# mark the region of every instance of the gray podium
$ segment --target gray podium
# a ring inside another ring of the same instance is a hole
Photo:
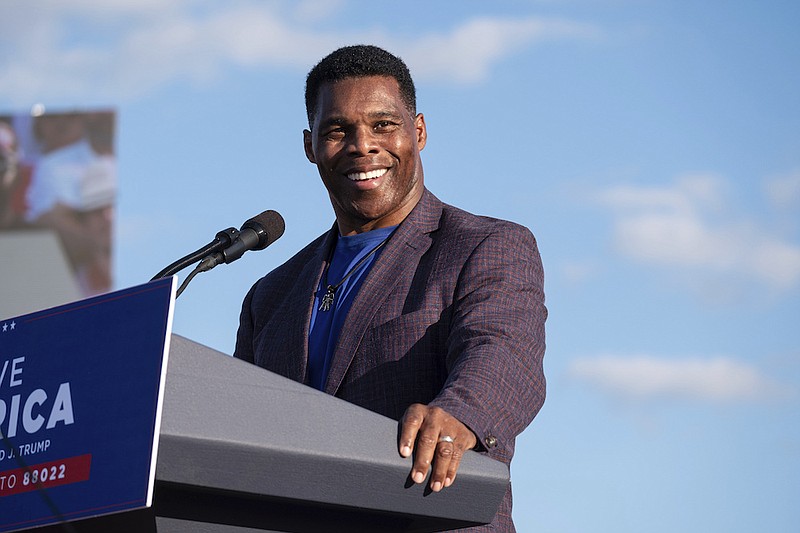
[[[94,519],[38,529],[49,532],[115,532],[246,533],[269,531],[294,532],[417,532],[440,531],[487,523],[492,519],[510,481],[507,466],[471,451],[464,456],[455,485],[436,494],[409,481],[411,460],[400,457],[396,449],[397,425],[394,421],[175,335],[171,345],[157,467],[154,508]]]

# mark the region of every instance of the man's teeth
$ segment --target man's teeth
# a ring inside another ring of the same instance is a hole
[[[362,172],[352,173],[347,175],[348,179],[355,181],[359,181],[373,179],[379,177],[383,175],[387,172],[387,169],[379,169],[367,172]]]

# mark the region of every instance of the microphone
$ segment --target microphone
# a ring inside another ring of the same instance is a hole
[[[213,253],[204,258],[198,266],[198,271],[205,272],[222,263],[228,264],[238,259],[247,251],[264,249],[283,235],[285,228],[285,222],[280,214],[272,210],[268,210],[248,220],[243,224],[236,237],[230,245],[218,252]]]
[[[246,251],[264,249],[283,235],[285,227],[284,221],[281,215],[275,211],[267,210],[245,222],[240,230],[230,227],[217,233],[213,241],[200,249],[176,261],[164,269],[151,279],[152,281],[173,275],[179,271],[196,262],[200,261],[178,289],[176,297],[182,293],[188,284],[198,273],[207,271],[222,263],[230,263],[240,258]]]

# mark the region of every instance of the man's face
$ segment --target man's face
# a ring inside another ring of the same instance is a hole
[[[404,105],[396,80],[390,77],[370,76],[324,84],[319,90],[317,105],[312,131],[304,131],[305,151],[309,161],[317,165],[321,177],[329,193],[341,234],[346,235],[399,224],[415,206],[423,192],[423,173],[419,153],[426,143],[426,130],[423,115],[412,116]]]

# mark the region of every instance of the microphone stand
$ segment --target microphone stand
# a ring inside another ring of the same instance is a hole
[[[213,241],[200,249],[172,263],[153,277],[151,281],[170,276],[194,263],[199,262],[177,290],[176,298],[182,293],[188,284],[198,273],[207,271],[222,263],[229,263],[239,259],[247,250],[260,250],[265,248],[283,234],[285,227],[283,218],[276,211],[268,210],[245,222],[240,230],[231,227],[217,233]]]
[[[152,278],[151,281],[171,276],[192,264],[205,258],[213,253],[222,251],[233,243],[240,233],[237,229],[231,227],[217,233],[213,241],[196,251],[174,262],[166,267]]]

